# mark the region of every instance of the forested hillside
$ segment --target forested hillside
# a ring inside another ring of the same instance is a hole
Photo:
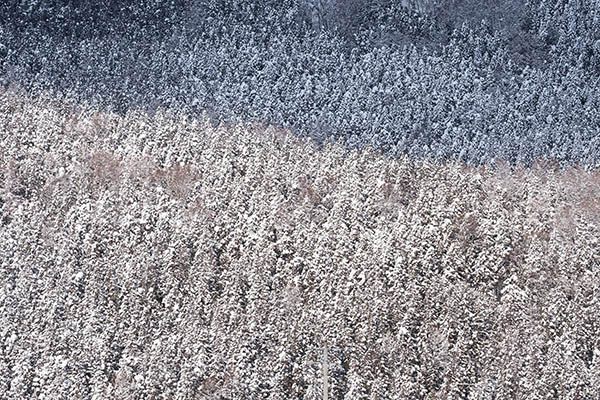
[[[0,399],[322,399],[600,399],[600,3],[596,0],[173,0],[9,0],[0,2]]]
[[[247,125],[213,128],[208,120],[192,121],[184,114],[159,111],[152,117],[132,111],[123,117],[40,98],[0,94],[0,153],[2,216],[0,231],[0,398],[115,398],[322,399],[326,353],[329,396],[334,399],[493,398],[595,398],[600,384],[599,264],[600,260],[600,180],[598,173],[575,169],[561,172],[556,165],[540,164],[531,169],[504,166],[472,168],[456,163],[413,162],[404,157],[392,160],[372,151],[347,151],[340,143],[322,148],[279,129]]]
[[[461,160],[474,165],[503,159],[513,163],[530,163],[537,158],[555,159],[565,166],[577,163],[596,166],[599,162],[597,129],[600,125],[600,9],[595,1],[517,2],[491,2],[486,8],[471,0],[431,2],[426,13],[390,1],[374,1],[369,7],[353,5],[352,1],[199,1],[155,9],[159,18],[148,17],[155,4],[148,0],[137,7],[112,5],[113,23],[93,22],[93,8],[85,2],[60,8],[57,1],[43,0],[36,9],[8,12],[6,5],[0,36],[0,74],[6,84],[21,84],[30,91],[51,90],[58,96],[92,101],[106,109],[121,111],[139,107],[151,111],[160,106],[178,107],[194,114],[208,112],[213,119],[269,123],[321,141],[340,138],[350,147],[374,146],[391,155]]]

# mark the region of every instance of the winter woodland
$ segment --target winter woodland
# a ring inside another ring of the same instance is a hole
[[[593,0],[471,1],[231,0],[143,1],[6,1],[0,4],[0,399],[539,399],[594,399],[600,397],[600,4]]]

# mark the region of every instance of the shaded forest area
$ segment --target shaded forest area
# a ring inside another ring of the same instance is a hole
[[[0,8],[0,76],[5,85],[20,85],[35,94],[48,89],[58,96],[85,100],[109,110],[123,111],[139,107],[151,112],[160,107],[182,108],[193,114],[208,112],[213,121],[242,121],[272,123],[321,142],[340,138],[350,147],[376,146],[389,154],[462,160],[474,165],[502,160],[528,164],[538,158],[556,159],[562,164],[598,165],[600,90],[600,11],[596,1],[586,0],[480,2],[476,1],[371,1],[366,4],[350,1],[208,1],[175,2],[142,1],[133,6],[122,2],[48,1],[4,3]]]

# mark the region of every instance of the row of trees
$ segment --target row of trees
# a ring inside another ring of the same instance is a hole
[[[330,398],[353,399],[473,398],[594,398],[600,385],[600,245],[600,181],[598,173],[541,163],[532,170],[500,164],[472,169],[459,163],[414,162],[405,157],[391,159],[372,151],[348,151],[338,142],[318,151],[312,143],[281,130],[254,125],[212,126],[208,119],[192,120],[183,113],[171,114],[158,110],[152,117],[136,111],[120,116],[57,101],[53,97],[27,98],[9,91],[0,93],[0,398],[117,398],[322,399],[325,379]]]

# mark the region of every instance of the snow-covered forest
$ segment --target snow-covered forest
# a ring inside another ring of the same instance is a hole
[[[401,0],[181,0],[171,1],[13,0],[0,3],[0,399],[521,399],[600,399],[600,33],[600,3],[595,0]]]
[[[214,118],[273,124],[320,141],[341,137],[350,147],[376,146],[391,155],[461,160],[473,165],[501,160],[528,164],[538,158],[556,159],[563,164],[581,163],[597,166],[600,162],[598,130],[600,121],[600,7],[595,0],[492,2],[482,10],[481,1],[440,1],[438,12],[420,13],[395,1],[373,0],[370,8],[347,0],[298,1],[198,0],[188,7],[148,0],[126,13],[112,1],[104,8],[81,3],[76,14],[58,0],[39,0],[38,6],[9,14],[6,5],[0,30],[0,73],[5,83],[19,84],[32,91],[52,90],[57,96],[88,100],[117,112],[139,106],[151,111],[160,106],[178,107],[194,115],[207,110]],[[335,19],[335,5],[343,9]]]

